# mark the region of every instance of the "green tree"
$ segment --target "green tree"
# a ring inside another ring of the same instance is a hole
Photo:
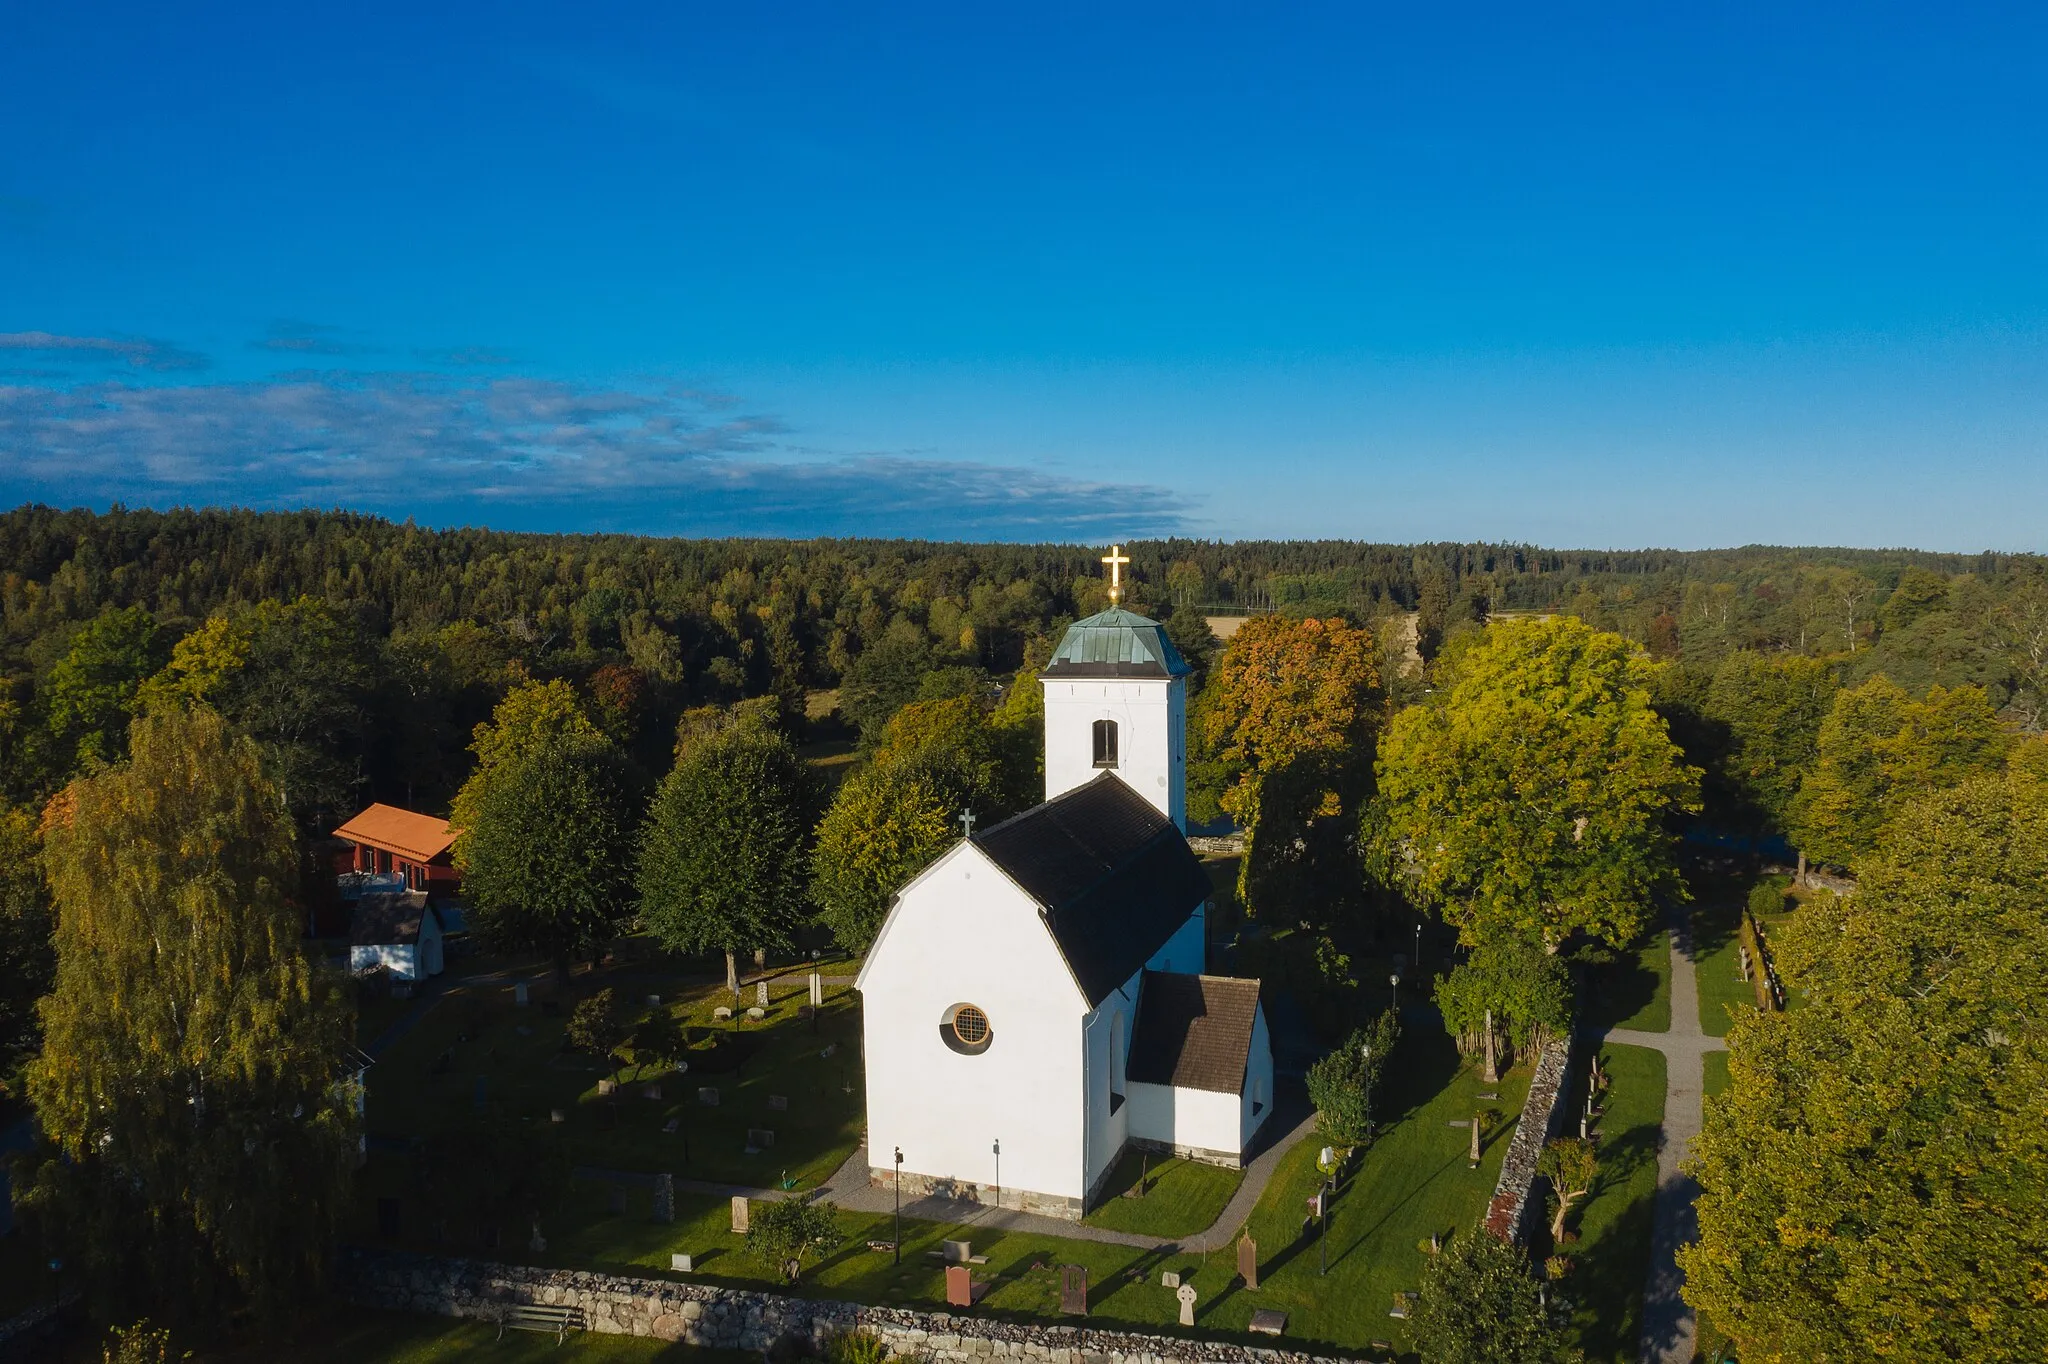
[[[1597,1168],[1597,1155],[1593,1141],[1579,1138],[1559,1138],[1548,1143],[1539,1158],[1538,1172],[1550,1182],[1553,1210],[1550,1232],[1553,1242],[1561,1241],[1565,1231],[1565,1220],[1571,1205],[1591,1191]]]
[[[1650,664],[1622,637],[1594,630],[1573,618],[1491,625],[1473,646],[1441,661],[1437,694],[1396,717],[1380,749],[1380,794],[1367,827],[1383,873],[1404,878],[1414,896],[1458,926],[1462,940],[1475,946],[1499,937],[1539,938],[1552,950],[1579,930],[1618,945],[1635,937],[1655,896],[1686,894],[1672,859],[1671,817],[1698,808],[1698,771],[1685,765],[1650,700]]]
[[[1985,694],[1975,687],[1934,688],[1919,702],[1881,674],[1858,687],[1838,692],[1819,731],[1815,767],[1802,783],[1793,813],[1793,832],[1801,848],[1813,859],[1851,868],[1876,849],[1880,829],[1908,801],[1925,791],[1955,786],[1975,774],[1996,770],[2004,763],[2007,741]]]
[[[1343,1043],[1311,1066],[1306,1078],[1308,1092],[1317,1113],[1318,1130],[1325,1142],[1336,1147],[1361,1147],[1370,1143],[1373,1133],[1373,1095],[1380,1075],[1401,1034],[1398,1020],[1390,1008],[1377,1016],[1371,1024],[1355,1029]]]
[[[1219,802],[1245,832],[1246,850],[1240,865],[1239,897],[1249,912],[1306,917],[1319,908],[1326,919],[1362,886],[1357,840],[1358,815],[1371,794],[1373,749],[1386,706],[1370,632],[1338,620],[1300,619],[1271,615],[1251,618],[1235,633],[1194,709],[1205,759],[1220,765],[1229,783]]]
[[[1862,866],[1855,896],[1810,900],[1774,938],[1780,965],[1807,1001],[1793,1012],[1743,1013],[1728,1034],[1730,1089],[1710,1101],[1689,1165],[1700,1184],[1698,1242],[1680,1251],[1687,1299],[1737,1342],[1745,1361],[1965,1359],[1993,1364],[2039,1358],[2048,1237],[2048,1049],[2038,1006],[2048,995],[2048,790],[2036,775],[2017,771],[1974,779],[1903,804]]]
[[[814,1203],[804,1196],[796,1195],[756,1203],[750,1217],[746,1240],[747,1252],[762,1265],[776,1268],[792,1283],[800,1276],[804,1257],[830,1249],[842,1239],[835,1211],[829,1203]]]
[[[841,944],[857,952],[873,941],[897,892],[962,836],[959,815],[979,794],[973,775],[944,754],[919,754],[906,758],[871,763],[843,782],[819,827],[812,862],[814,896],[821,917]]]
[[[52,668],[45,686],[49,727],[59,752],[80,761],[110,761],[120,757],[141,685],[161,664],[157,624],[149,612],[138,606],[107,609],[77,632],[68,651]]]
[[[0,1094],[18,1094],[17,1071],[34,1047],[36,1036],[36,1000],[49,989],[55,965],[51,942],[53,922],[35,820],[26,809],[0,806]]]
[[[40,1128],[56,1151],[34,1171],[26,1201],[46,1235],[93,1272],[110,1294],[195,1322],[220,1323],[239,1304],[279,1316],[316,1294],[349,1185],[356,1122],[345,1070],[352,1017],[340,985],[317,974],[299,944],[298,917],[284,897],[297,880],[291,825],[255,745],[206,709],[137,720],[127,763],[71,784],[51,812],[45,857],[57,909],[55,986],[40,1008],[44,1048],[29,1070],[28,1091]]]
[[[1481,943],[1435,985],[1435,1001],[1448,1030],[1468,1053],[1483,1047],[1483,1032],[1489,1012],[1497,1032],[1518,1049],[1534,1047],[1538,1034],[1561,1035],[1571,1024],[1573,989],[1570,973],[1563,959],[1525,938],[1506,936]]]
[[[1726,727],[1729,745],[1720,767],[1745,822],[1782,831],[1791,827],[1795,802],[1802,781],[1818,761],[1818,735],[1838,688],[1832,667],[1824,661],[1796,654],[1765,655],[1744,649],[1727,655],[1715,670],[1705,698],[1705,717]]]
[[[997,723],[994,715],[976,698],[957,697],[908,703],[885,726],[874,759],[877,763],[924,758],[937,759],[963,774],[972,787],[977,814],[990,822],[1034,804],[1041,785],[1042,718],[1036,727],[1023,723]]]
[[[103,1350],[103,1364],[175,1364],[193,1357],[191,1351],[176,1351],[171,1334],[168,1330],[152,1327],[145,1319],[126,1327],[112,1327]]]
[[[877,742],[891,715],[918,697],[922,679],[935,662],[931,644],[921,632],[907,622],[898,622],[903,628],[892,627],[882,639],[860,654],[847,671],[840,685],[839,711],[858,729],[865,744]]]
[[[738,993],[737,952],[786,948],[809,909],[809,872],[806,843],[817,801],[813,775],[786,739],[772,731],[735,728],[689,746],[657,792],[641,835],[638,880],[641,920],[669,949],[687,953],[724,952],[729,988]]]
[[[484,937],[502,949],[538,951],[550,957],[564,981],[573,958],[594,951],[632,914],[634,850],[629,774],[613,749],[601,740],[568,738],[546,743],[498,764],[455,847],[465,871],[464,889]]]
[[[565,1035],[570,1045],[601,1059],[606,1057],[625,1040],[629,1030],[617,1016],[613,991],[608,986],[583,998],[576,1003],[565,1026]]]
[[[534,754],[577,742],[603,742],[605,737],[569,684],[560,680],[526,682],[512,689],[495,708],[491,720],[475,727],[471,747],[476,766],[454,799],[451,823],[464,829],[473,822],[486,796],[520,761]]]
[[[1569,1343],[1568,1312],[1554,1294],[1546,1302],[1521,1248],[1479,1230],[1458,1236],[1425,1263],[1421,1284],[1407,1324],[1424,1364],[1570,1364],[1582,1357]]]

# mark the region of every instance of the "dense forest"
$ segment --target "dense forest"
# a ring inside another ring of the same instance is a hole
[[[157,673],[211,616],[244,622],[228,647],[256,652],[242,672],[244,723],[298,755],[293,806],[311,826],[368,797],[443,809],[467,773],[469,732],[518,678],[563,678],[584,686],[656,771],[665,769],[675,719],[685,708],[771,695],[800,715],[806,693],[840,687],[843,714],[869,735],[932,677],[1004,679],[1042,654],[1065,622],[1105,604],[1097,547],[856,540],[694,540],[429,529],[344,512],[70,510],[27,505],[0,516],[0,753],[7,799],[30,802],[50,793],[86,759],[112,757],[143,680]],[[1460,631],[1501,613],[1569,613],[1633,639],[1705,685],[1735,652],[1829,657],[1836,682],[1852,686],[1881,671],[1908,689],[1976,684],[2013,728],[2040,729],[2048,648],[2048,562],[2034,556],[1755,547],[1712,551],[1565,551],[1506,545],[1162,541],[1130,545],[1133,605],[1166,619],[1198,660],[1207,654],[1202,615],[1265,611],[1344,616],[1373,625],[1390,650],[1408,628],[1387,618],[1413,612],[1415,644],[1425,662]]]

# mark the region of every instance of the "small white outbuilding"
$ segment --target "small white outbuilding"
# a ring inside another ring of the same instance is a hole
[[[350,971],[360,973],[382,968],[394,979],[419,982],[444,970],[445,931],[438,912],[423,891],[366,894],[357,901],[351,922]]]

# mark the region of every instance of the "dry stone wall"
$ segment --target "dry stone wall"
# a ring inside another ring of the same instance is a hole
[[[1486,1229],[1503,1239],[1520,1242],[1525,1233],[1543,1148],[1559,1134],[1566,1107],[1565,1099],[1573,1047],[1570,1035],[1549,1041],[1537,1059],[1527,1097],[1509,1147],[1485,1220]]]
[[[646,1336],[698,1346],[761,1351],[788,1337],[819,1347],[841,1331],[864,1330],[881,1338],[892,1356],[941,1364],[989,1364],[998,1359],[1025,1359],[1054,1364],[1318,1364],[1327,1357],[1293,1351],[1075,1326],[1044,1325],[787,1296],[704,1284],[633,1278],[402,1253],[353,1250],[343,1255],[343,1289],[353,1301],[374,1307],[495,1322],[515,1304],[580,1308],[588,1329],[605,1333]]]

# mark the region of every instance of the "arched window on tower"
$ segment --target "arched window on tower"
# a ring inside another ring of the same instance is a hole
[[[1093,765],[1098,768],[1114,768],[1118,766],[1118,729],[1116,721],[1104,719],[1095,721],[1093,727]]]

